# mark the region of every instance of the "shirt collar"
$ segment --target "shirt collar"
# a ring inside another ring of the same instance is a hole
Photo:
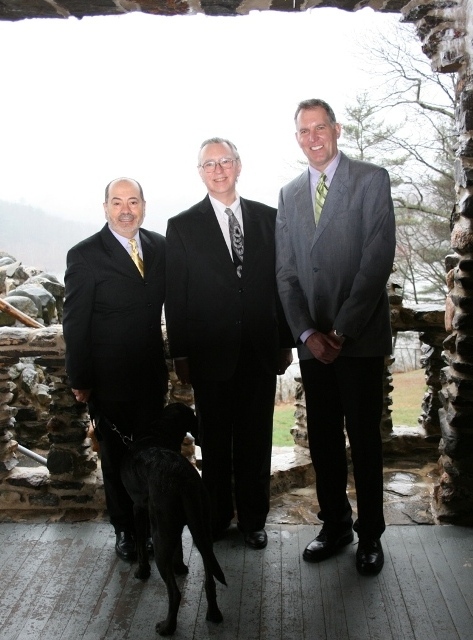
[[[329,186],[341,159],[341,153],[342,152],[338,151],[335,157],[329,164],[323,172],[321,172],[309,165],[309,172],[311,180],[311,183],[316,185],[320,177],[321,173],[325,174],[327,179],[326,181]]]
[[[114,231],[109,224],[109,229],[113,235],[127,251],[128,252],[130,252],[130,248],[129,245],[130,239],[123,236],[122,236]],[[138,249],[141,255],[141,244],[139,231],[138,230],[136,234],[135,234],[134,238],[137,242]]]
[[[209,198],[214,209],[215,213],[225,214],[225,208],[230,208],[235,214],[240,206],[240,198],[238,194],[235,200],[229,207],[218,200],[209,194]]]

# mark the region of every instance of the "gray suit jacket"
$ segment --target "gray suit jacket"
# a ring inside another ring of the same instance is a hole
[[[392,269],[395,247],[395,223],[389,176],[386,170],[375,165],[350,159],[342,153],[340,162],[329,188],[319,223],[316,229],[310,191],[309,174],[307,170],[281,189],[276,225],[277,281],[281,301],[295,340],[307,329],[314,328],[326,334],[334,327],[347,336],[341,355],[366,357],[391,354],[392,346],[389,307],[386,284]],[[304,345],[299,344],[299,358],[304,359],[313,357]]]

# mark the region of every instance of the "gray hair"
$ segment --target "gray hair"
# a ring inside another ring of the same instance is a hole
[[[199,148],[198,159],[198,163],[200,167],[200,158],[202,149],[207,145],[212,144],[226,144],[230,147],[234,154],[237,161],[240,161],[240,157],[236,145],[229,140],[219,137],[214,137],[203,141]]]
[[[297,123],[297,118],[301,110],[308,110],[318,108],[323,108],[326,112],[331,124],[335,124],[337,121],[333,110],[328,103],[321,99],[317,99],[308,99],[300,102],[297,107],[295,114],[294,119]]]

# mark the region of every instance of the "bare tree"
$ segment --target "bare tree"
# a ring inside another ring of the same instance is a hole
[[[436,74],[430,68],[428,59],[423,55],[412,26],[400,24],[370,41],[369,46],[360,45],[365,58],[371,62],[375,79],[373,90],[359,94],[354,103],[346,108],[345,143],[353,157],[375,162],[386,167],[390,172],[396,213],[398,242],[396,266],[404,281],[406,297],[412,296],[415,301],[443,301],[446,293],[444,259],[450,248],[450,219],[455,200],[453,166],[457,136],[455,130],[455,95],[453,74]]]

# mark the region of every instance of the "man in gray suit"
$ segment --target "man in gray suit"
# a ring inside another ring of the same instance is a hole
[[[322,100],[312,99],[300,103],[295,114],[296,138],[309,163],[309,168],[281,189],[276,226],[277,276],[280,297],[294,337],[298,344],[301,371],[306,397],[307,422],[310,451],[316,474],[316,487],[323,526],[320,533],[305,549],[302,557],[311,563],[323,560],[353,541],[353,529],[358,533],[359,541],[356,557],[356,567],[361,574],[378,574],[384,562],[380,538],[385,528],[383,513],[383,468],[380,423],[382,413],[384,357],[392,350],[389,308],[386,285],[393,263],[395,247],[395,224],[388,172],[375,165],[350,159],[337,149],[341,129],[330,106]],[[346,494],[347,468],[344,426],[350,442],[357,498],[357,520],[353,526],[352,510]]]

